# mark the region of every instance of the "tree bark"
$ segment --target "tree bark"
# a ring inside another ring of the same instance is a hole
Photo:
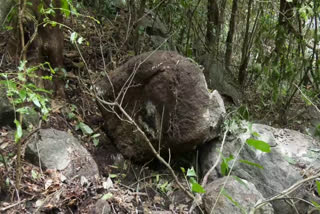
[[[249,59],[248,53],[249,49],[249,30],[250,26],[251,10],[253,0],[249,0],[248,5],[248,10],[246,24],[246,29],[243,44],[242,49],[241,62],[239,70],[238,80],[240,85],[243,85],[246,77],[246,71]]]
[[[145,11],[146,5],[146,1],[148,0],[141,0],[139,8],[137,12],[137,15],[135,20],[134,18],[135,23],[134,28],[134,32],[133,41],[132,41],[134,45],[134,50],[136,55],[139,54],[140,50],[140,34],[141,20],[140,20],[143,16]]]
[[[232,46],[235,29],[236,17],[238,6],[238,0],[233,0],[232,6],[231,19],[230,17],[229,29],[226,41],[226,46],[225,61],[225,65],[226,69],[230,66],[232,55],[232,50],[233,52]]]
[[[213,56],[216,57],[218,53],[219,37],[221,31],[220,20],[220,16],[218,4],[217,0],[208,0],[207,7],[207,24],[206,43],[207,45],[211,50]]]

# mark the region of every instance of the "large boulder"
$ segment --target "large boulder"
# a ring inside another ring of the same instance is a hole
[[[225,178],[220,178],[209,184],[206,188],[206,192],[203,198],[204,205],[206,213],[225,214],[229,213],[236,214],[249,213],[249,212],[259,200],[264,200],[264,198],[260,192],[256,188],[254,184],[245,180],[239,179],[238,180],[232,177],[226,178],[228,177],[223,177]],[[255,214],[273,214],[274,211],[271,204],[267,204],[267,205],[256,211]],[[216,202],[217,198],[219,200]]]
[[[244,146],[240,153],[231,174],[251,181],[262,194],[266,198],[276,195],[289,187],[298,181],[303,179],[303,176],[307,176],[311,175],[320,169],[320,162],[318,158],[318,153],[320,149],[319,143],[309,136],[300,133],[296,131],[285,129],[277,129],[266,125],[256,124],[252,124],[252,130],[248,129],[243,133],[234,134],[228,137],[223,149],[222,153],[224,157],[228,157],[232,155],[236,156],[242,145]],[[205,145],[201,148],[201,166],[203,173],[207,172],[210,167],[214,164],[219,153],[221,142],[213,142]],[[258,139],[268,143],[271,147],[271,153],[264,153],[254,149],[244,142],[249,138],[253,138],[252,133],[258,133]],[[293,206],[291,206],[284,200],[274,200],[272,204],[276,213],[280,213],[284,214],[295,213]],[[302,198],[311,201],[318,201],[318,198],[311,198],[311,195],[302,188],[287,197]],[[301,201],[292,199],[295,203],[295,206],[300,213],[305,213],[308,208],[307,204]],[[239,160],[245,160],[263,165],[263,169],[239,162]],[[215,179],[221,176],[221,168],[219,167],[211,175],[211,179]],[[243,123],[242,127],[248,127],[248,123]]]
[[[66,132],[53,129],[40,129],[38,133],[34,134],[30,140],[27,146],[25,155],[25,159],[29,160],[32,163],[39,166],[41,164],[42,169],[54,169],[58,170],[65,176],[69,179],[79,176],[79,177],[83,176],[87,179],[94,181],[99,177],[99,173],[97,165],[90,154],[80,143],[77,139],[70,134]]]
[[[98,83],[96,87],[99,96],[103,97],[104,100],[113,102],[120,92],[122,93],[118,100],[122,105],[126,112],[131,115],[136,122],[146,134],[157,150],[161,149],[161,154],[168,153],[174,154],[192,150],[198,145],[208,141],[217,137],[225,110],[223,102],[217,91],[210,93],[207,88],[204,76],[199,67],[190,60],[173,52],[159,51],[157,52],[150,52],[134,57],[114,71],[109,74],[110,82],[107,77]],[[117,115],[110,111],[111,109],[105,106],[100,103],[100,109],[104,117],[107,133],[125,157],[138,161],[143,161],[151,159],[153,155],[145,140],[132,124],[128,123],[121,113],[116,108]],[[110,85],[111,80],[113,87]]]

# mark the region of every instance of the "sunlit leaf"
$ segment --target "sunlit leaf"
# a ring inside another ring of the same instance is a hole
[[[320,183],[317,179],[316,181],[317,191],[319,195],[320,193]]]
[[[39,173],[37,171],[33,170],[32,169],[31,174],[33,179],[37,179],[39,177]]]
[[[99,139],[95,138],[94,140],[93,138],[93,142],[94,146],[98,146],[99,144]]]
[[[78,37],[78,34],[76,32],[72,32],[70,36],[70,40],[72,44],[73,42],[73,45],[76,41]]]
[[[180,167],[180,168],[183,173],[184,175],[185,173],[185,169],[182,167]]]
[[[262,151],[263,152],[269,153],[271,151],[270,146],[269,144],[263,141],[250,138],[251,139],[247,139],[246,142],[249,145],[253,147],[258,150]]]
[[[84,123],[80,122],[79,125],[79,127],[83,133],[83,134],[87,135],[91,135],[93,132],[93,131],[89,126]]]
[[[23,134],[21,123],[17,120],[14,120],[15,126],[16,124],[15,138],[15,142],[18,142],[21,138]]]
[[[192,168],[187,170],[187,176],[190,177],[196,177],[197,176],[195,171],[193,167]]]
[[[191,188],[193,192],[198,193],[205,193],[206,192],[202,186],[196,182],[194,183],[192,183],[191,187],[193,188]]]
[[[101,199],[103,200],[107,200],[111,198],[112,198],[113,194],[111,193],[106,193],[108,194],[104,194]]]
[[[62,11],[66,17],[69,17],[70,16],[70,12],[69,7],[68,0],[61,0],[61,7]]]

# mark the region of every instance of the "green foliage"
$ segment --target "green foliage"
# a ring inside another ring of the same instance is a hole
[[[49,69],[52,75],[54,72],[50,65],[47,63],[40,64],[32,67],[26,68],[26,72],[23,72],[27,62],[23,60],[18,67],[18,72],[14,73],[4,73],[0,74],[0,76],[6,80],[0,80],[0,84],[4,86],[7,90],[7,95],[15,109],[16,112],[20,114],[23,119],[23,115],[29,114],[33,108],[29,106],[31,102],[35,109],[41,113],[43,119],[46,120],[49,114],[50,110],[48,106],[49,100],[47,95],[51,93],[50,92],[42,88],[37,87],[35,84],[29,82],[28,79],[43,79],[50,80],[52,76],[45,76],[41,77],[36,74],[36,70],[42,69],[44,70]],[[21,138],[23,134],[22,126],[21,122],[17,119],[15,119],[14,122],[16,126],[15,142],[18,142]]]
[[[191,186],[191,191],[195,193],[205,193],[205,191],[203,187],[198,183],[196,179],[197,179],[197,175],[193,167],[187,170],[187,173],[186,170],[182,167],[181,166],[181,171],[182,171],[184,175],[186,180],[188,181],[190,186]],[[189,177],[189,181],[188,179]]]
[[[172,190],[172,186],[171,182],[170,182],[166,179],[157,174],[156,177],[156,185],[157,189],[163,193],[166,193]]]
[[[101,198],[103,200],[107,200],[113,197],[113,194],[111,193],[106,193],[108,194],[104,194]]]
[[[221,174],[224,176],[228,175],[229,171],[229,162],[232,160],[234,160],[234,156],[232,155],[231,155],[227,158],[223,157],[223,154],[222,157],[221,170]]]
[[[80,129],[84,135],[89,135],[93,134],[93,131],[89,126],[82,122],[79,122],[79,123],[76,128],[77,129],[75,130]]]
[[[269,153],[271,151],[270,146],[269,144],[263,141],[252,139],[247,139],[246,142],[248,145],[254,147],[254,148],[263,152]]]
[[[16,126],[15,138],[15,142],[19,142],[23,134],[22,127],[21,123],[17,120],[14,120],[14,122]]]

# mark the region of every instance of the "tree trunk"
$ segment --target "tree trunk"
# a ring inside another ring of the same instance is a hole
[[[220,22],[219,9],[218,5],[217,0],[208,0],[207,9],[207,23],[206,42],[207,46],[208,46],[212,53],[212,55],[215,59],[217,57],[218,53],[219,38],[221,30]]]
[[[233,38],[235,30],[236,16],[237,11],[238,7],[238,0],[233,0],[232,6],[232,10],[229,27],[229,30],[226,41],[226,48],[225,59],[225,63],[226,71],[230,65],[232,56]]]
[[[247,75],[246,76],[246,71],[249,59],[248,53],[249,49],[249,30],[250,26],[251,10],[253,0],[249,0],[248,5],[248,10],[246,24],[246,29],[243,44],[242,49],[241,62],[239,70],[238,80],[240,85],[242,86],[243,85]]]
[[[141,45],[139,39],[140,41],[140,34],[141,20],[140,20],[143,16],[145,11],[146,5],[146,0],[141,0],[139,8],[137,14],[136,19],[134,19],[135,23],[134,26],[134,30],[133,41],[135,54],[138,55],[140,53]]]

